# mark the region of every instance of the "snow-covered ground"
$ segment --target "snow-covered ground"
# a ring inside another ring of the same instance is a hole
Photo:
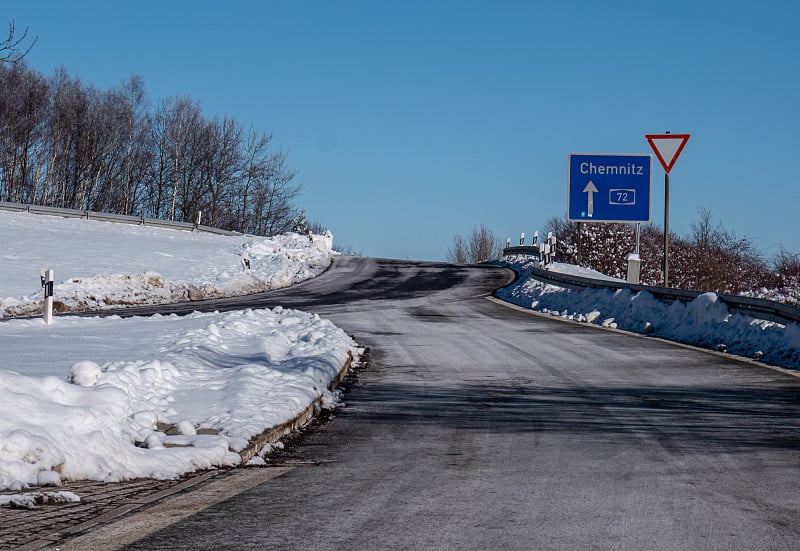
[[[316,236],[311,244],[307,236],[289,234],[268,239],[247,236],[235,237],[146,226],[138,226],[0,211],[0,317],[36,314],[41,312],[39,268],[53,269],[55,274],[55,308],[57,312],[121,307],[140,304],[152,304],[228,296],[285,287],[317,275],[330,265],[332,253],[332,238],[331,234]],[[246,268],[245,260],[249,261],[250,269]]]
[[[173,478],[199,469],[238,464],[251,437],[292,419],[317,401],[334,406],[337,398],[326,389],[351,354],[359,352],[351,338],[328,321],[308,313],[280,309],[131,318],[88,318],[56,316],[51,326],[39,318],[0,321],[0,489],[18,490],[36,486],[58,486],[63,480],[86,479],[113,481],[137,477]],[[234,237],[0,211],[0,298],[3,315],[40,312],[39,266],[56,270],[55,296],[62,309],[106,308],[129,304],[149,304],[203,297],[232,295],[290,285],[321,273],[329,266],[333,253],[331,235],[309,237],[291,234],[274,238]],[[0,497],[0,504],[74,498],[56,493],[27,495],[23,498]]]
[[[510,257],[506,259],[521,276],[514,284],[499,291],[498,297],[523,307],[573,320],[626,330],[752,358],[774,365],[800,370],[800,326],[794,323],[783,325],[730,311],[715,293],[706,293],[689,302],[676,301],[671,304],[663,303],[648,292],[633,292],[629,290],[592,289],[574,290],[544,283],[526,274],[526,269],[533,265],[531,260],[524,257]],[[550,270],[597,279],[612,279],[595,271],[566,264],[554,263]]]

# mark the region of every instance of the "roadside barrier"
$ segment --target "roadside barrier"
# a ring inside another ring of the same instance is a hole
[[[199,231],[217,234],[234,236],[243,234],[239,232],[231,231],[193,223],[162,220],[144,217],[106,213],[87,210],[80,210],[0,201],[0,210],[23,212],[40,215],[60,216],[66,218],[83,218],[83,219],[135,225],[142,225],[167,228],[188,231]]]
[[[700,291],[635,284],[629,284],[623,281],[590,278],[557,272],[539,267],[529,267],[524,271],[538,280],[558,286],[579,290],[587,288],[626,289],[636,292],[647,292],[662,301],[670,303],[676,300],[685,301],[690,301],[705,293]],[[784,325],[788,323],[800,323],[800,308],[795,307],[775,301],[727,294],[718,294],[719,299],[728,306],[729,311],[748,314],[757,318],[775,322]],[[503,250],[503,255],[531,255],[531,247],[509,247]]]

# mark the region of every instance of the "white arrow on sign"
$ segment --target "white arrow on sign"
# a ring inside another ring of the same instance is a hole
[[[591,180],[587,184],[583,190],[583,192],[588,194],[588,207],[587,209],[588,217],[592,217],[594,208],[593,203],[593,194],[600,192],[596,187]]]

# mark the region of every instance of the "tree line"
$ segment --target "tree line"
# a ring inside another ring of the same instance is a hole
[[[800,304],[800,256],[782,249],[768,261],[751,239],[734,234],[715,221],[709,209],[701,208],[687,236],[670,232],[670,286],[680,288],[731,294],[740,294],[770,298],[793,304]],[[564,217],[553,217],[543,226],[543,233],[551,232],[557,236],[556,261],[588,267],[610,276],[625,279],[627,271],[627,255],[636,249],[636,226],[631,224],[568,222]],[[468,237],[455,236],[447,255],[448,261],[462,263],[484,262],[501,258],[503,244],[486,226],[476,226]],[[651,223],[640,227],[641,283],[648,285],[662,285],[664,231]]]
[[[261,235],[272,235],[293,229],[299,213],[293,202],[301,190],[284,152],[274,150],[271,134],[245,127],[232,116],[206,116],[197,101],[183,95],[152,102],[148,96],[142,76],[135,75],[110,90],[102,90],[71,75],[62,67],[48,77],[27,66],[12,47],[6,54],[17,58],[4,59],[0,54],[0,200],[188,222],[195,222],[198,213],[202,213],[202,223],[220,228]],[[11,32],[9,46],[17,41]]]

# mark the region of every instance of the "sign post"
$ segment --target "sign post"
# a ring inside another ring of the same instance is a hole
[[[664,134],[654,134],[644,135],[665,171],[665,200],[664,233],[663,281],[664,287],[668,287],[669,255],[669,191],[670,181],[669,176],[670,172],[689,139],[691,134],[672,134],[668,131]]]

